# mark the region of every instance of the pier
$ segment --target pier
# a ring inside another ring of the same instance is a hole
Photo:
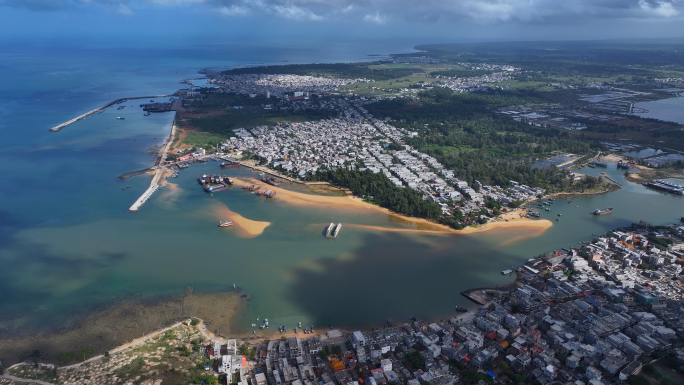
[[[87,112],[67,121],[57,125],[48,130],[52,132],[57,132],[66,127],[78,121],[86,118],[90,116],[103,111],[107,108],[113,105],[121,103],[129,100],[144,99],[151,99],[158,98],[176,96],[173,94],[169,95],[143,96],[137,97],[123,98],[117,99]]]
[[[331,183],[325,182],[306,182],[287,176],[281,174],[271,169],[264,167],[259,166],[242,161],[236,161],[242,166],[268,174],[275,177],[295,183],[306,185],[328,185]],[[227,161],[235,162],[236,160],[226,157],[218,157],[221,159]]]
[[[151,196],[160,186],[156,183],[151,183],[150,187],[143,193],[129,209],[129,211],[134,212],[138,210]],[[154,177],[162,171],[158,170]]]
[[[152,195],[155,191],[161,187],[160,183],[165,173],[169,169],[162,168],[161,165],[166,157],[174,138],[176,130],[176,125],[174,120],[170,134],[166,142],[162,147],[157,157],[156,163],[154,167],[149,170],[156,170],[154,175],[147,190],[137,199],[129,209],[130,212],[136,212]],[[140,171],[132,173],[138,175],[136,174],[147,170],[140,170]]]

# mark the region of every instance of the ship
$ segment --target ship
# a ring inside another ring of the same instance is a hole
[[[220,167],[223,168],[233,167],[240,166],[240,164],[239,162],[227,161],[223,161],[225,162],[221,162]]]
[[[598,167],[607,168],[607,163],[603,162],[594,162],[594,165]]]
[[[210,193],[227,189],[229,187],[223,184],[208,184],[204,186],[204,190],[209,193]]]
[[[458,312],[467,312],[467,309],[463,307],[457,305],[456,307],[455,305],[455,310]]]
[[[540,217],[540,214],[537,212],[532,211],[528,213],[529,216],[536,217]]]
[[[276,186],[280,185],[280,181],[275,178],[271,176],[265,176],[261,178],[262,181],[271,185]]]
[[[233,225],[234,225],[234,221],[233,221],[227,220],[229,221],[222,221],[219,223],[219,227],[222,228],[229,227]]]
[[[149,116],[150,114],[150,112],[147,112],[143,115],[145,116]]]
[[[613,209],[612,207],[609,208],[604,210],[598,209],[595,210],[591,213],[594,215],[603,215],[612,213]]]
[[[326,238],[333,238],[333,239],[337,237],[342,226],[341,222],[336,225],[335,226],[332,222],[331,224],[328,228],[326,236]]]
[[[636,165],[636,163],[632,161],[633,162],[625,162],[621,160],[617,163],[617,168],[622,169],[630,169],[635,167]]]
[[[276,192],[271,190],[268,190],[265,194],[266,198],[273,198],[276,194]]]
[[[116,119],[119,120],[125,120],[125,118],[123,117],[118,116]]]
[[[684,195],[684,187],[679,186],[675,184],[660,180],[654,180],[656,181],[644,183],[643,185],[652,189],[653,189],[670,193],[677,195]]]
[[[511,269],[506,269],[501,272],[502,275],[508,275],[512,273],[514,271]]]

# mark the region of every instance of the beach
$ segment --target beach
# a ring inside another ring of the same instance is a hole
[[[385,208],[367,202],[357,197],[350,195],[348,191],[346,196],[338,196],[316,195],[293,191],[277,186],[272,186],[251,178],[234,178],[234,185],[240,187],[250,186],[254,184],[261,185],[263,189],[270,189],[277,193],[275,199],[294,205],[313,207],[333,207],[337,208],[380,212],[392,216],[395,221],[414,226],[413,229],[392,228],[377,226],[367,226],[352,224],[344,224],[348,226],[364,227],[378,231],[401,232],[431,232],[437,234],[471,234],[501,228],[514,228],[544,231],[553,225],[551,221],[542,219],[530,219],[523,216],[523,210],[516,210],[503,214],[499,220],[474,227],[469,227],[459,230],[421,218],[411,217],[395,213]],[[253,229],[258,232],[258,226]]]

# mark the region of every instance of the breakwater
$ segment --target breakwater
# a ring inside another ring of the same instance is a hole
[[[123,98],[117,99],[106,104],[91,110],[67,121],[59,124],[49,129],[49,131],[53,132],[57,132],[66,127],[78,121],[86,118],[92,115],[100,112],[113,105],[121,103],[129,100],[146,99],[160,98],[165,97],[170,97],[175,95],[171,94],[169,95],[143,96],[137,97]]]

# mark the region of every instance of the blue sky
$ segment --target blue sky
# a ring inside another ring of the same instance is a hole
[[[684,37],[684,0],[0,0],[0,35],[6,40],[25,38],[64,39],[80,37],[96,38],[161,35],[184,37],[217,36],[238,39],[247,37],[267,41],[282,39],[317,38],[323,40],[344,38],[362,39],[404,38],[424,42],[527,40],[562,40],[649,37]]]

